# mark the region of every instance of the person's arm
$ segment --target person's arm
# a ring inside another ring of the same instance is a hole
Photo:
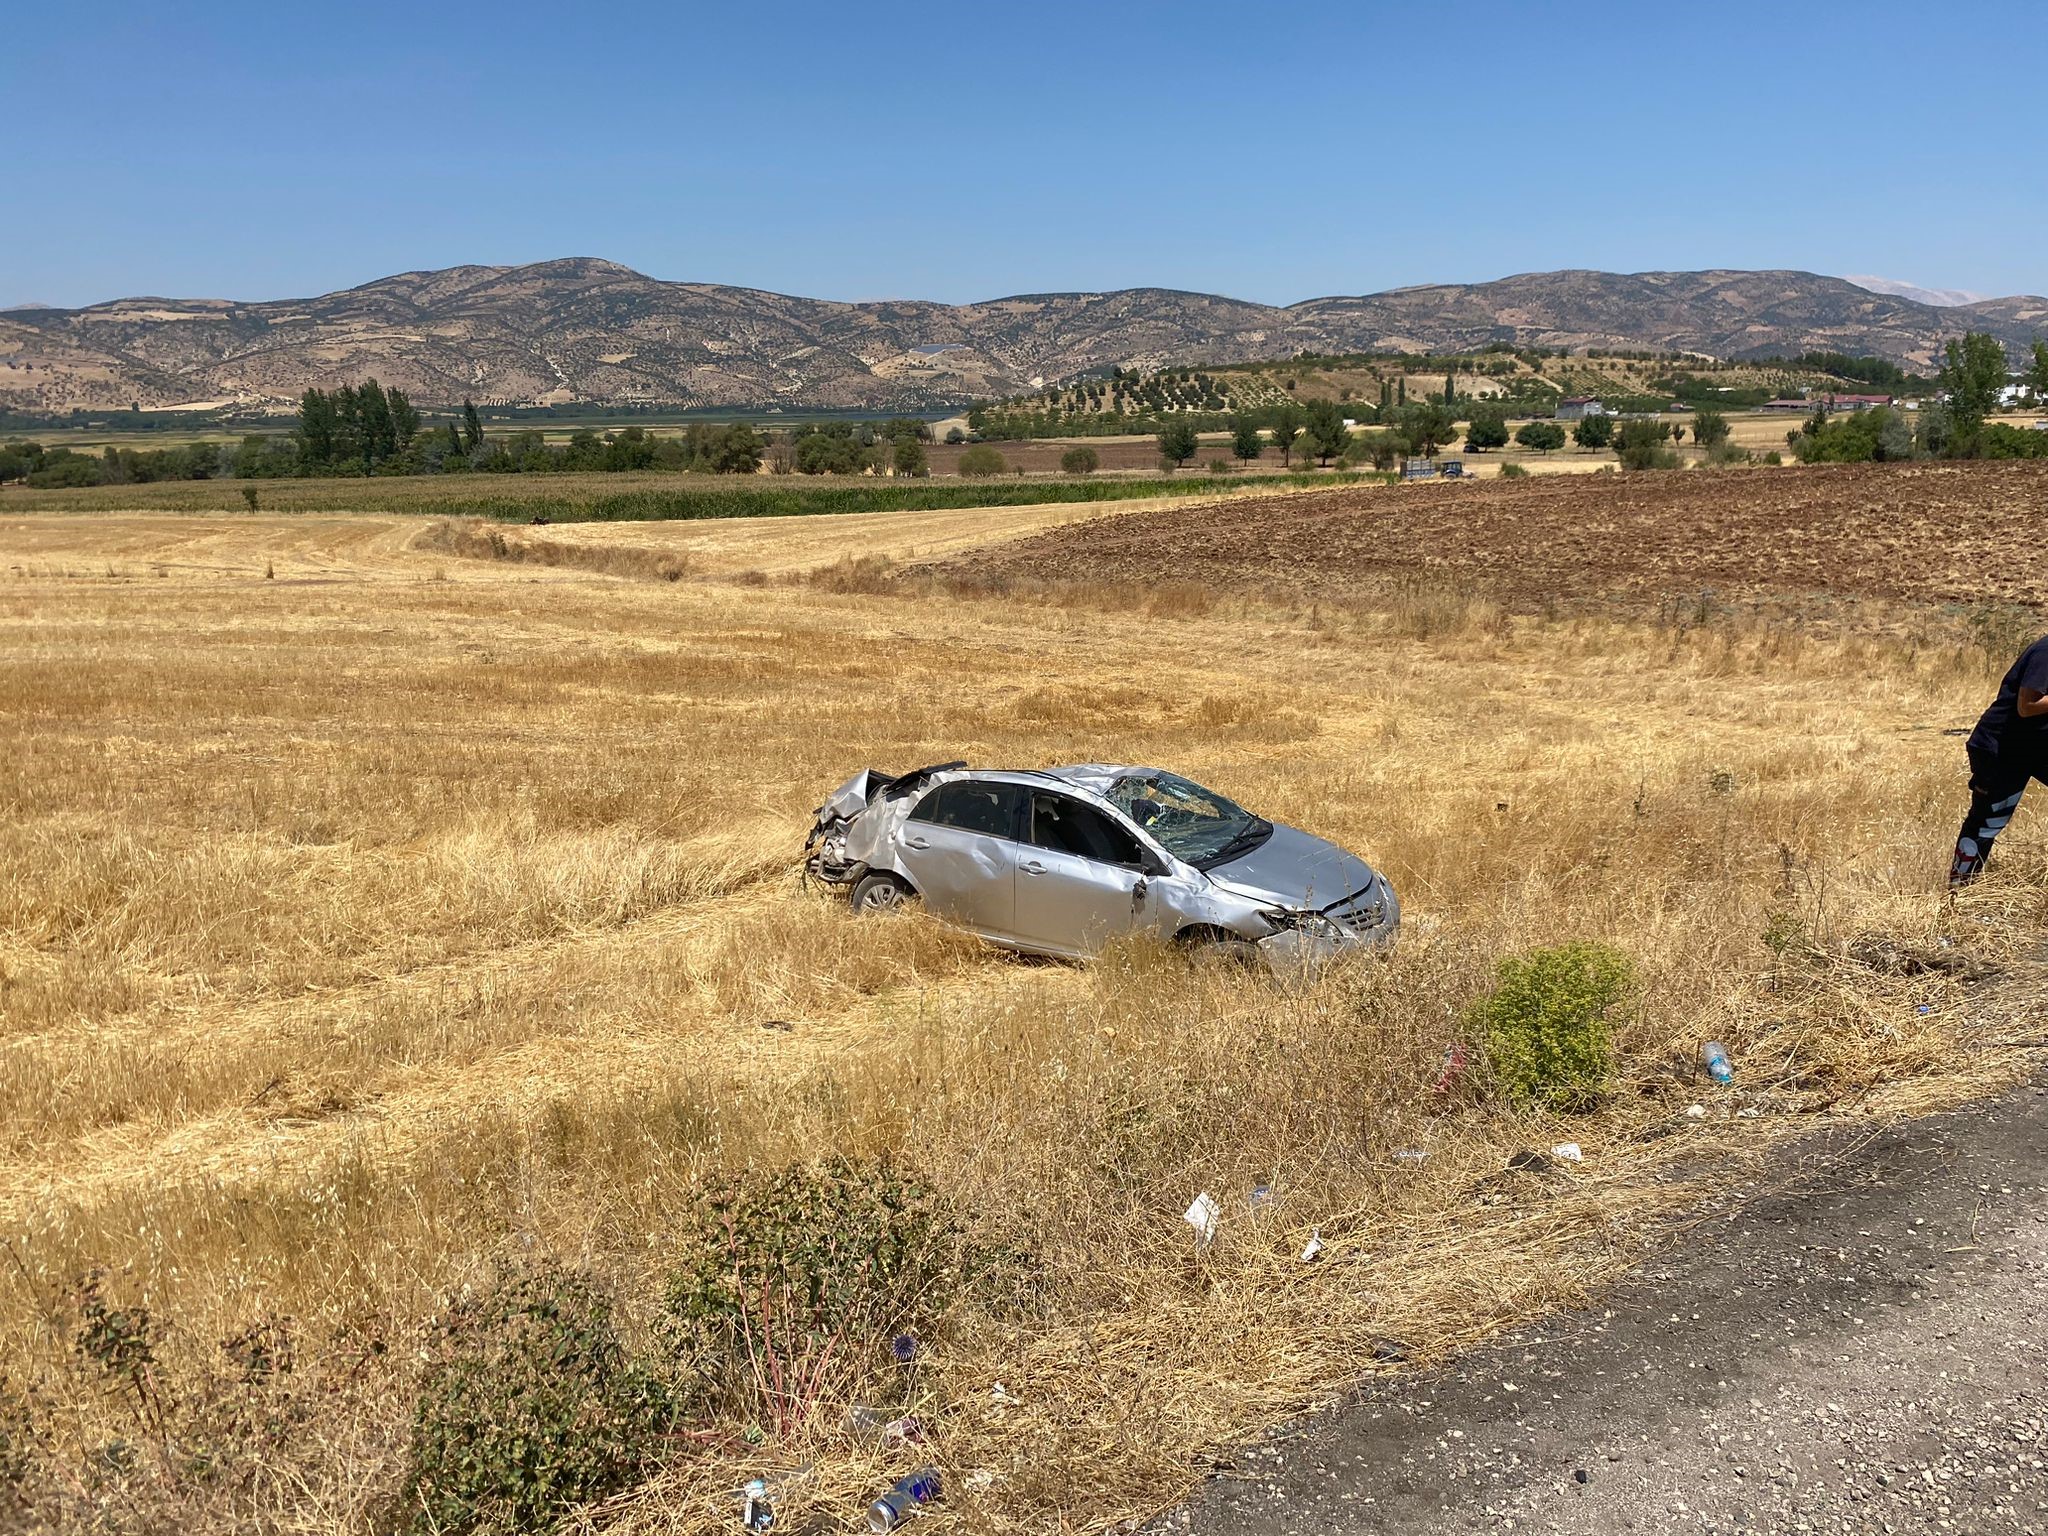
[[[2048,694],[2034,688],[2022,686],[2018,691],[2017,708],[2018,715],[2023,718],[2032,718],[2048,715]]]

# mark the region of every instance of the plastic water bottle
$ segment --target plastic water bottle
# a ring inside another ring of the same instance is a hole
[[[742,1514],[743,1527],[750,1532],[768,1532],[773,1528],[775,1516],[769,1487],[765,1479],[756,1478],[749,1481],[745,1487]]]
[[[869,1528],[871,1532],[884,1533],[897,1529],[909,1515],[920,1507],[937,1499],[940,1494],[940,1476],[936,1468],[927,1467],[897,1482],[891,1490],[870,1505],[868,1511]]]
[[[1733,1082],[1733,1069],[1723,1043],[1715,1041],[1704,1045],[1702,1055],[1709,1075],[1715,1083],[1725,1086]]]

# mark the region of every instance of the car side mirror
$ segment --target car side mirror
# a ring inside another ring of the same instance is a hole
[[[1171,874],[1171,869],[1159,855],[1150,849],[1142,849],[1140,867],[1145,876],[1153,878],[1163,877]]]

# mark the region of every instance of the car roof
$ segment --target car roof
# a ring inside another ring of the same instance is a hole
[[[1086,764],[1040,769],[958,769],[950,777],[987,779],[1008,782],[1042,783],[1048,781],[1102,795],[1120,778],[1133,774],[1159,771],[1115,765]]]

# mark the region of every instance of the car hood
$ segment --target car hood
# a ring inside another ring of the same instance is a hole
[[[1322,909],[1368,888],[1377,878],[1372,868],[1362,860],[1331,843],[1295,828],[1275,824],[1272,835],[1254,850],[1205,871],[1210,880],[1248,898],[1288,909]]]

